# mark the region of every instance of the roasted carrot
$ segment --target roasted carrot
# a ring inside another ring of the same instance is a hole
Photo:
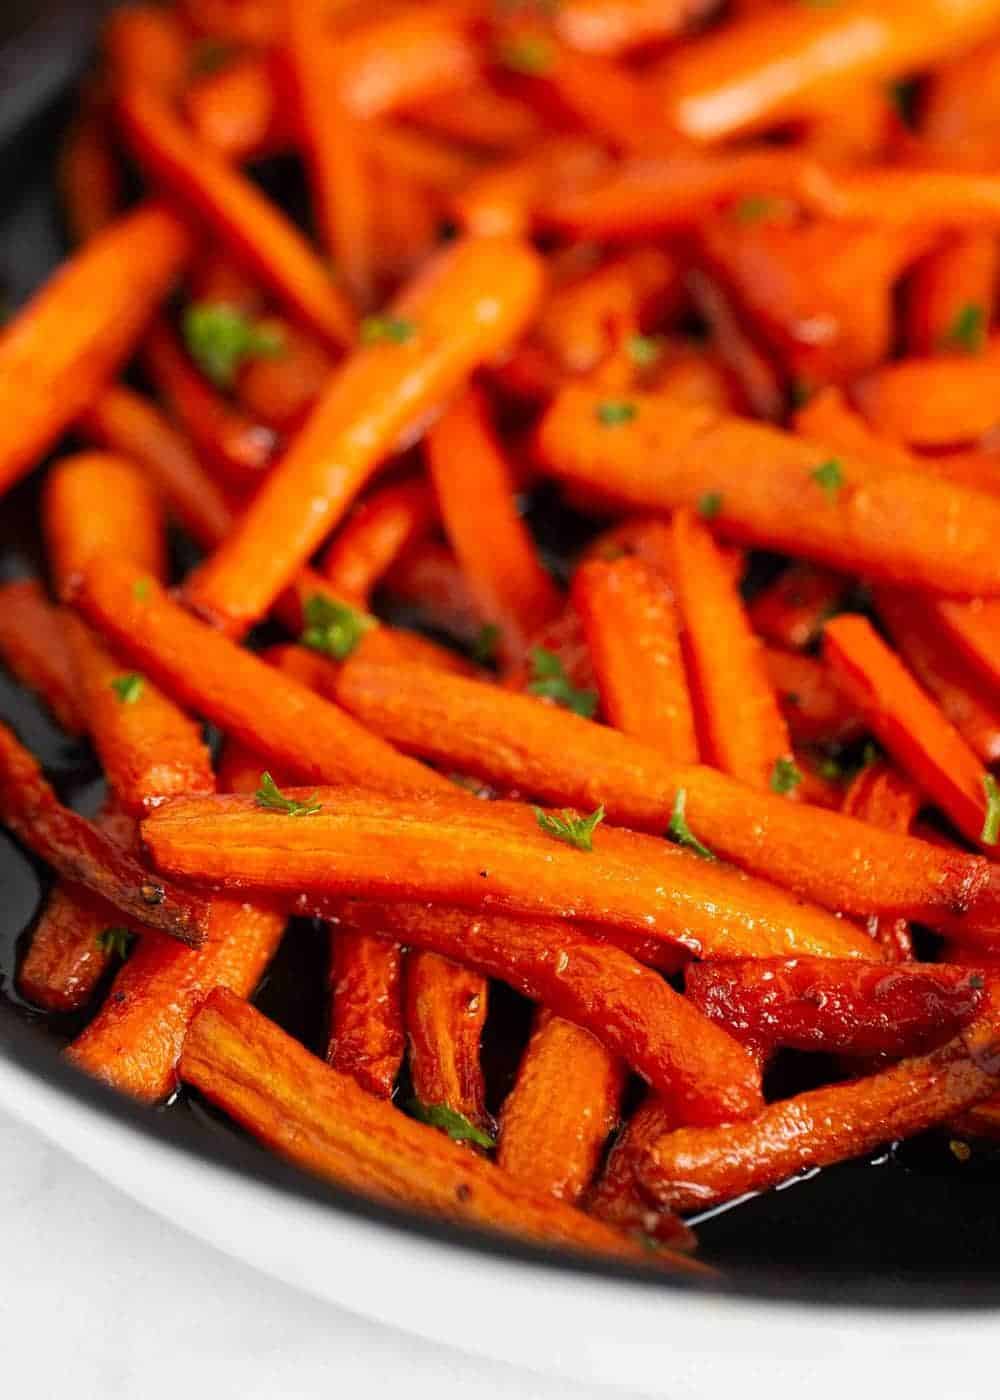
[[[694,1236],[672,1212],[652,1205],[639,1190],[635,1170],[652,1145],[677,1125],[666,1105],[650,1094],[635,1112],[613,1145],[601,1177],[585,1198],[584,1205],[588,1213],[618,1229],[682,1249],[694,1247]]]
[[[403,431],[438,407],[473,367],[497,354],[517,336],[537,304],[542,276],[537,256],[517,243],[468,239],[455,245],[430,264],[378,324],[375,340],[346,360],[290,449],[220,550],[188,581],[187,598],[200,613],[237,631],[260,616],[341,516],[367,478]],[[484,299],[482,286],[495,289]]]
[[[918,474],[848,457],[832,457],[821,445],[793,437],[775,428],[644,394],[630,395],[627,413],[610,425],[602,421],[602,399],[585,389],[573,387],[561,391],[540,423],[537,452],[544,466],[562,481],[594,486],[632,509],[665,510],[687,505],[696,508],[709,492],[722,498],[711,522],[725,536],[810,558],[834,566],[943,593],[990,594],[1000,589],[993,542],[1000,527],[1000,507],[993,498]],[[938,526],[941,520],[949,521],[945,541]]]
[[[638,1258],[641,1251],[611,1229],[554,1199],[523,1185],[438,1132],[408,1120],[389,1105],[365,1094],[350,1078],[325,1066],[285,1033],[237,997],[215,991],[194,1020],[186,1038],[180,1066],[181,1077],[287,1159],[343,1187],[489,1229],[586,1252]]]
[[[657,839],[616,829],[598,828],[590,854],[576,850],[547,834],[530,808],[511,802],[474,802],[454,791],[414,798],[387,798],[346,788],[317,788],[315,794],[293,789],[293,799],[321,806],[307,821],[287,821],[241,797],[174,799],[146,819],[142,834],[162,869],[216,886],[282,891],[301,907],[322,914],[325,898],[340,895],[425,899],[516,913],[578,919],[665,940],[701,956],[760,956],[798,950],[824,955],[878,958],[870,940],[819,910],[801,903],[771,886]],[[450,685],[452,677],[428,671],[430,680]],[[859,828],[870,839],[875,829]]]
[[[454,196],[451,205],[455,218],[467,234],[482,237],[520,238],[527,235],[533,228],[539,203],[553,188],[570,198],[606,167],[607,158],[604,152],[592,142],[568,136],[554,136],[523,152],[519,152],[479,172]]]
[[[593,560],[577,569],[573,584],[573,604],[581,618],[600,693],[603,712],[610,724],[684,764],[698,761],[698,745],[681,649],[678,615],[665,580],[639,559],[626,557],[611,561]]]
[[[327,1061],[337,1070],[352,1077],[368,1094],[390,1099],[405,1053],[402,995],[402,950],[390,940],[350,928],[344,919],[330,934],[330,1016]]]
[[[754,597],[747,610],[755,632],[781,647],[795,650],[808,648],[818,637],[826,620],[838,610],[848,591],[848,581],[841,575],[809,564],[791,563],[777,578]]]
[[[0,724],[0,823],[65,879],[108,901],[124,916],[124,921],[154,928],[182,942],[197,946],[205,937],[207,915],[205,901],[158,878],[118,846],[104,831],[59,803],[33,757],[18,742],[11,730]]]
[[[190,37],[178,15],[159,4],[139,3],[116,8],[106,21],[102,34],[102,46],[109,71],[115,83],[133,83],[169,97],[177,96],[188,75],[190,59]]]
[[[408,1063],[416,1100],[427,1108],[446,1107],[482,1130],[490,1125],[485,1103],[485,1083],[480,1060],[480,1042],[488,1007],[488,983],[480,974],[432,951],[408,951],[405,961],[405,996],[404,1009],[408,1047]]]
[[[483,82],[463,89],[460,103],[456,103],[450,94],[428,98],[407,105],[406,117],[412,122],[434,134],[467,142],[486,151],[508,152],[525,147],[541,134],[542,124],[531,105],[512,94],[500,91]]]
[[[374,165],[380,171],[387,186],[394,180],[408,180],[420,191],[426,211],[428,206],[434,211],[434,202],[427,199],[429,194],[447,194],[467,183],[480,163],[462,147],[448,144],[443,140],[418,131],[408,124],[381,121],[366,128],[364,134],[365,146]],[[379,191],[381,197],[391,193],[386,187]]]
[[[266,316],[258,324],[258,331],[271,339],[280,349],[278,354],[248,357],[239,368],[234,390],[238,404],[256,422],[261,422],[279,434],[288,435],[298,430],[325,388],[333,369],[331,356],[319,339],[286,320]]]
[[[954,235],[917,265],[912,274],[907,291],[907,340],[911,354],[926,355],[945,349],[970,352],[979,348],[989,330],[995,298],[998,256],[996,235],[986,232],[973,232]]]
[[[0,658],[13,676],[22,684],[39,695],[60,725],[68,733],[75,735],[83,732],[85,725],[76,688],[71,656],[67,647],[60,614],[47,600],[40,584],[34,579],[24,578],[0,586]]]
[[[461,91],[479,77],[481,58],[470,29],[471,14],[461,6],[437,2],[402,6],[351,27],[337,37],[333,78],[338,84],[342,99],[357,118],[370,119],[390,114],[426,98]]]
[[[603,803],[610,820],[655,833],[665,832],[675,814],[678,791],[685,792],[683,820],[697,839],[718,856],[832,909],[867,916],[872,913],[911,918],[962,936],[989,940],[989,930],[1000,927],[992,867],[981,857],[936,849],[920,841],[889,834],[830,812],[802,808],[774,794],[755,791],[714,770],[696,765],[678,765],[637,741],[562,710],[470,680],[402,667],[382,668],[349,659],[337,679],[339,701],[375,731],[405,749],[552,802],[571,803],[584,813]]]
[[[735,306],[723,287],[701,267],[690,270],[687,281],[692,300],[710,328],[712,346],[720,361],[735,382],[739,407],[745,407],[765,420],[777,420],[781,415],[784,398],[780,379],[777,370],[741,323]]]
[[[808,656],[774,647],[764,649],[764,664],[793,741],[798,744],[844,744],[856,739],[864,732],[864,723],[837,687],[827,667],[820,661]]]
[[[712,0],[674,0],[666,4],[661,0],[565,0],[555,12],[554,21],[558,33],[571,46],[584,52],[617,55],[656,41],[676,36],[712,9]]]
[[[122,174],[113,150],[107,111],[95,94],[89,101],[73,123],[62,150],[59,169],[60,190],[70,232],[75,242],[84,243],[111,224],[117,215],[122,201]]]
[[[187,256],[190,239],[176,217],[158,206],[148,205],[122,218],[94,238],[69,261],[0,335],[0,414],[5,425],[0,440],[0,493],[26,472],[101,391],[133,349],[155,307],[166,294]]]
[[[257,52],[237,49],[220,69],[195,76],[186,86],[183,98],[185,117],[201,142],[222,157],[237,163],[286,150],[293,144],[292,126],[279,99],[271,63]]]
[[[971,442],[986,433],[999,422],[995,402],[1000,384],[1000,347],[989,345],[983,353],[969,356],[945,353],[886,364],[857,383],[854,391],[858,404],[870,423],[881,433],[917,447],[935,447]]]
[[[836,678],[882,744],[969,840],[992,848],[1000,837],[990,823],[991,802],[985,768],[933,700],[923,691],[898,657],[880,638],[865,617],[846,614],[831,621],[824,631],[824,654]]]
[[[674,584],[689,661],[702,746],[713,765],[752,786],[780,790],[792,796],[800,778],[790,758],[790,737],[764,661],[762,644],[754,634],[731,575],[708,529],[688,510],[678,510],[673,517]]]
[[[385,573],[410,544],[427,533],[436,516],[434,497],[427,484],[415,478],[376,489],[357,505],[334,539],[324,558],[323,572],[333,591],[356,605],[367,606],[370,595]]]
[[[922,802],[922,796],[917,787],[889,764],[876,762],[864,766],[851,782],[843,798],[842,810],[846,814],[888,830],[906,834],[913,830]],[[884,949],[888,960],[907,963],[914,955],[912,934],[907,920],[886,920],[872,915],[867,922],[867,928]]]
[[[638,1169],[640,1185],[652,1202],[680,1210],[702,1208],[752,1190],[761,1190],[794,1176],[795,1172],[871,1151],[881,1143],[911,1136],[977,1103],[995,1092],[1000,1075],[999,1034],[995,1005],[990,1004],[978,1018],[945,1045],[925,1055],[911,1058],[868,1078],[814,1090],[769,1106],[755,1119],[723,1129],[680,1128],[650,1145]]]

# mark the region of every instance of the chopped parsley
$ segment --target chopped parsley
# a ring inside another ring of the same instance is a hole
[[[129,673],[113,679],[110,684],[117,696],[120,703],[129,705],[134,704],[140,699],[144,688],[144,680],[142,676],[136,673]]]
[[[373,345],[383,343],[404,344],[413,339],[416,333],[415,323],[407,319],[388,315],[372,315],[363,319],[360,328],[360,337],[363,345]]]
[[[799,768],[792,759],[783,756],[776,759],[770,778],[770,784],[771,790],[780,795],[785,795],[793,791],[802,781],[803,776]]]
[[[987,806],[986,813],[980,839],[984,844],[995,845],[1000,837],[1000,788],[992,774],[986,773],[983,778],[983,784]]]
[[[251,358],[279,358],[285,351],[284,337],[277,328],[258,322],[238,306],[223,302],[200,302],[189,305],[185,311],[182,324],[184,338],[189,354],[205,375],[220,389],[231,388],[242,365]]]
[[[301,644],[338,660],[344,660],[356,649],[364,635],[378,625],[377,619],[323,594],[315,594],[308,598],[303,605],[304,627],[300,637]]]
[[[686,807],[687,793],[685,788],[679,788],[676,794],[667,835],[678,844],[688,848],[703,858],[713,861],[717,859],[716,855],[693,834],[686,820]]]
[[[260,785],[255,794],[256,805],[264,809],[281,813],[293,817],[309,816],[319,813],[323,805],[314,799],[303,802],[285,797],[269,773],[265,772],[261,774]]]
[[[638,411],[635,404],[626,400],[604,400],[596,406],[595,413],[598,420],[603,426],[615,426],[625,424],[632,421],[636,416]]]
[[[705,492],[699,499],[697,507],[699,515],[706,519],[713,519],[719,515],[723,506],[723,495],[719,492]]]
[[[504,37],[497,46],[497,58],[500,64],[514,72],[529,76],[541,76],[552,69],[555,57],[555,52],[551,44],[541,35],[522,34]]]
[[[659,360],[662,354],[663,344],[661,337],[636,334],[629,337],[626,347],[629,359],[638,367],[645,369],[654,366]]]
[[[750,195],[741,199],[733,208],[733,216],[739,224],[750,224],[760,222],[773,217],[780,206],[777,200],[770,196],[758,195]]]
[[[98,947],[104,952],[124,959],[127,955],[131,946],[134,936],[126,927],[108,927],[98,934],[95,941]]]
[[[589,817],[579,817],[566,808],[561,814],[547,813],[537,806],[533,808],[540,829],[547,834],[582,851],[591,851],[593,834],[597,826],[605,819],[605,809],[602,803]]]
[[[151,580],[143,578],[136,581],[133,586],[133,597],[138,601],[143,602],[148,601],[151,594]]]
[[[942,338],[942,348],[960,350],[969,354],[979,354],[986,344],[987,319],[984,307],[980,303],[970,302],[961,307]]]
[[[596,691],[589,689],[579,689],[574,687],[567,676],[561,660],[555,652],[540,646],[531,648],[530,659],[532,678],[527,687],[529,693],[552,701],[585,718],[592,718],[596,710],[598,698]]]
[[[495,1139],[477,1127],[466,1116],[444,1104],[427,1105],[416,1099],[412,1099],[408,1106],[411,1116],[421,1122],[444,1131],[451,1139],[457,1142],[467,1141],[486,1150],[491,1150],[495,1145]]]
[[[810,473],[811,479],[817,483],[831,500],[835,500],[844,483],[843,465],[838,458],[830,458],[822,463]]]

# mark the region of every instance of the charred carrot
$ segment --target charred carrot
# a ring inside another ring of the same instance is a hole
[[[150,204],[114,223],[82,248],[0,334],[0,416],[5,425],[0,440],[0,492],[4,491],[36,461],[105,386],[134,347],[157,304],[166,296],[189,251],[189,236],[174,215]]]
[[[750,619],[756,633],[781,647],[796,650],[808,648],[818,637],[826,620],[838,610],[848,591],[848,581],[841,575],[809,564],[791,563],[777,578],[754,597],[748,608]]]
[[[433,495],[425,483],[414,479],[385,486],[374,491],[358,504],[334,539],[324,558],[323,572],[333,591],[356,605],[366,606],[370,595],[385,573],[410,544],[428,532],[436,514]]]
[[[259,618],[341,516],[369,475],[405,429],[441,404],[476,364],[497,354],[517,336],[537,303],[541,277],[539,260],[527,247],[502,241],[465,240],[436,258],[385,315],[372,325],[368,343],[341,367],[294,443],[223,546],[188,582],[187,597],[197,611],[237,631]],[[483,286],[495,288],[489,298],[482,297]]]
[[[995,296],[998,260],[996,235],[987,232],[972,232],[954,235],[941,247],[922,260],[913,271],[907,293],[907,340],[912,354],[929,355],[944,349],[969,353],[980,349],[989,330]]]
[[[330,933],[330,1019],[326,1061],[340,1072],[349,1076],[371,1095],[391,1098],[405,1052],[402,997],[402,950],[390,940],[349,928],[345,921]]]
[[[74,735],[84,732],[85,724],[77,692],[71,659],[58,610],[50,604],[37,580],[24,578],[0,586],[0,660],[20,683],[40,696],[62,728]]]
[[[990,594],[1000,590],[994,543],[1000,524],[1000,506],[993,498],[918,474],[848,457],[833,456],[820,444],[794,438],[779,429],[644,394],[630,395],[627,412],[611,425],[601,419],[603,400],[583,388],[564,388],[543,418],[536,446],[543,465],[563,482],[595,486],[628,507],[663,511],[685,505],[696,508],[709,492],[721,497],[712,528],[740,541],[774,548],[889,581],[903,581],[938,593]],[[945,542],[936,522],[950,522]]]
[[[434,952],[417,950],[406,953],[404,1010],[408,1045],[408,1063],[416,1100],[426,1108],[446,1107],[483,1131],[490,1123],[485,1104],[485,1083],[480,1060],[480,1042],[488,1008],[488,983],[480,974]]]

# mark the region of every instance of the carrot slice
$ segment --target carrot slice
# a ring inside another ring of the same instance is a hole
[[[351,929],[344,922],[331,931],[330,1022],[326,1060],[333,1068],[353,1078],[369,1094],[388,1099],[392,1095],[405,1051],[402,997],[402,950],[388,939]]]
[[[84,246],[0,334],[0,417],[5,425],[0,438],[0,494],[25,473],[106,385],[132,351],[156,305],[165,297],[188,255],[189,237],[180,222],[163,208],[149,204],[119,220]]]
[[[627,416],[610,425],[602,422],[603,399],[584,389],[571,386],[560,393],[542,420],[536,444],[543,465],[564,482],[595,487],[628,507],[659,511],[700,504],[708,491],[722,497],[712,527],[739,541],[781,550],[837,567],[942,593],[993,594],[1000,588],[994,543],[1000,526],[1000,504],[993,498],[918,474],[851,458],[831,457],[828,450],[772,427],[643,394],[629,396]],[[949,519],[947,541],[942,541],[938,521]]]
[[[394,562],[413,542],[428,532],[436,514],[433,495],[424,481],[408,480],[377,489],[358,504],[334,539],[324,558],[323,572],[333,591],[346,600],[362,606],[366,606],[371,593]]]
[[[921,261],[913,271],[907,292],[907,339],[911,354],[928,355],[944,348],[978,350],[989,329],[995,297],[998,263],[996,234],[973,231],[953,235],[946,243]]]
[[[476,364],[497,354],[515,338],[537,304],[542,270],[535,254],[517,243],[466,239],[435,258],[379,324],[388,331],[347,359],[290,449],[220,550],[188,580],[187,596],[197,611],[235,630],[252,624],[268,607],[342,515],[363,484],[403,431],[440,405]],[[482,298],[483,285],[495,289],[489,298]]]
[[[753,632],[732,576],[708,530],[689,511],[679,510],[673,517],[674,583],[690,661],[703,747],[713,765],[756,788],[774,786],[783,763],[795,784],[799,777],[791,764],[789,735],[763,659],[762,645]],[[781,788],[793,796],[794,786]]]
[[[14,677],[23,685],[39,695],[60,725],[67,733],[75,735],[84,732],[85,724],[76,690],[76,682],[59,611],[48,602],[39,581],[25,578],[0,585],[0,658]]]
[[[648,746],[563,710],[465,678],[428,674],[412,667],[382,668],[352,658],[343,668],[337,681],[337,698],[371,728],[404,748],[493,782],[589,812],[603,802],[610,820],[659,834],[667,830],[681,789],[685,795],[685,820],[693,835],[717,855],[830,908],[867,916],[872,913],[912,918],[963,937],[983,937],[1000,926],[992,866],[981,857],[936,849],[921,841],[891,835],[830,812],[803,808],[775,795],[756,791],[708,767],[676,764]]]
[[[388,1104],[367,1095],[352,1080],[323,1065],[270,1021],[231,994],[215,991],[195,1018],[188,1033],[180,1065],[181,1077],[283,1157],[337,1184],[383,1200],[404,1204],[463,1222],[548,1244],[636,1259],[641,1251],[603,1224],[522,1184],[436,1131],[407,1120]],[[677,1267],[696,1267],[684,1261]]]
[[[488,984],[480,974],[432,951],[409,951],[405,961],[405,999],[404,1008],[409,1054],[408,1062],[416,1100],[427,1107],[446,1106],[482,1130],[490,1124],[485,1104],[485,1082],[480,1060],[480,1043],[488,1008]]]
[[[842,575],[804,563],[791,563],[774,581],[755,596],[747,609],[753,628],[759,635],[781,647],[794,650],[808,648],[818,637],[826,620],[838,610],[848,591],[848,581]]]
[[[252,799],[176,798],[145,819],[143,835],[162,869],[215,885],[283,891],[321,915],[326,896],[345,895],[439,900],[465,906],[581,920],[662,939],[702,956],[763,956],[798,950],[822,955],[878,958],[872,941],[832,917],[717,862],[702,859],[658,839],[621,830],[599,828],[591,853],[574,850],[544,832],[531,809],[509,802],[475,802],[450,793],[391,799],[345,787],[292,792],[321,808],[305,821],[291,821],[256,807]],[[451,684],[451,676],[427,671],[429,681]],[[866,839],[874,836],[874,828],[859,827]]]
[[[970,841],[981,844],[986,850],[996,845],[1000,833],[987,834],[990,805],[985,768],[932,699],[922,690],[899,659],[879,637],[865,617],[844,614],[830,622],[824,632],[824,653],[837,679],[884,746]]]

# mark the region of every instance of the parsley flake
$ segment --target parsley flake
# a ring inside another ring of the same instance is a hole
[[[718,492],[706,492],[699,499],[697,509],[700,516],[705,519],[713,519],[719,515],[723,506],[723,495]]]
[[[565,808],[561,814],[547,813],[538,807],[532,807],[540,829],[547,834],[582,851],[591,851],[593,834],[597,826],[605,819],[605,809],[602,803],[589,817],[580,817]]]
[[[416,334],[416,324],[408,319],[387,315],[372,315],[363,319],[360,328],[360,337],[363,345],[373,345],[383,343],[404,344],[410,341]]]
[[[635,404],[625,400],[604,400],[596,406],[595,413],[598,420],[603,426],[616,426],[631,422],[636,416],[638,411]]]
[[[473,659],[480,665],[488,665],[496,660],[499,645],[502,638],[502,630],[497,624],[485,624],[473,643],[472,650]]]
[[[679,788],[676,794],[667,835],[678,844],[688,848],[704,859],[715,861],[717,856],[693,834],[686,820],[686,807],[687,793],[685,788]]]
[[[137,579],[133,586],[133,596],[137,601],[144,602],[150,598],[152,586],[150,579]]]
[[[256,321],[238,306],[224,302],[200,302],[189,305],[184,312],[182,326],[185,343],[192,358],[205,375],[219,388],[228,389],[234,384],[237,374],[245,361],[254,358],[278,358],[285,350],[284,337],[277,328]]]
[[[115,692],[121,704],[134,705],[141,697],[144,687],[144,680],[142,676],[136,673],[130,673],[114,678],[110,683],[111,687]]]
[[[663,342],[661,337],[636,334],[629,337],[626,347],[629,359],[638,367],[645,369],[650,368],[658,362],[662,354]]]
[[[783,756],[776,759],[770,778],[770,787],[772,791],[780,795],[785,795],[793,791],[802,781],[803,776],[799,768],[792,759]]]
[[[342,661],[352,654],[365,634],[377,626],[377,619],[325,595],[315,594],[306,600],[303,607],[305,625],[300,637],[302,645]]]
[[[256,805],[267,810],[279,812],[292,817],[308,816],[319,813],[322,809],[322,804],[313,799],[303,802],[285,797],[269,773],[265,772],[261,774],[260,785],[255,794]]]
[[[760,222],[773,217],[779,207],[778,201],[770,196],[758,195],[750,195],[741,199],[733,208],[733,216],[739,224],[750,224]]]
[[[987,806],[986,813],[980,839],[984,844],[995,845],[1000,839],[1000,788],[992,774],[986,773],[983,777],[983,784]]]
[[[962,305],[942,338],[942,348],[959,350],[969,354],[979,354],[986,344],[987,319],[983,305],[973,302]]]
[[[843,467],[841,461],[836,458],[830,458],[822,463],[810,473],[811,479],[817,483],[831,500],[835,500],[844,483]]]
[[[529,76],[539,76],[549,71],[553,66],[555,55],[552,45],[541,35],[523,34],[510,36],[501,40],[497,48],[497,57],[500,64],[514,72]]]
[[[585,718],[592,718],[596,710],[598,698],[596,691],[589,689],[578,689],[573,686],[566,673],[561,660],[555,652],[543,647],[536,646],[531,649],[530,656],[532,678],[527,687],[529,693],[552,701]]]
[[[124,959],[127,955],[133,941],[134,936],[126,927],[110,927],[105,929],[96,936],[96,944],[104,952]]]
[[[460,1142],[468,1141],[486,1150],[490,1150],[495,1147],[495,1139],[472,1123],[466,1116],[444,1104],[427,1105],[414,1098],[408,1105],[409,1112],[416,1120],[444,1131],[453,1141]]]

